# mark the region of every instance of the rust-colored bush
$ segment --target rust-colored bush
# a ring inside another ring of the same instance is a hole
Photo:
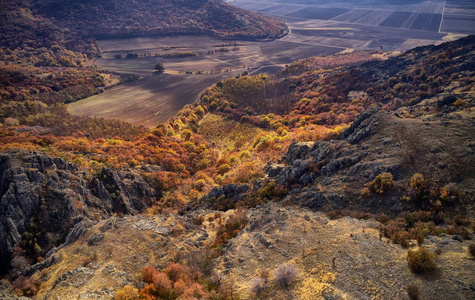
[[[209,293],[203,290],[203,286],[197,283],[193,283],[192,285],[185,289],[185,290],[183,294],[184,299],[204,299],[208,297]]]
[[[142,270],[142,280],[147,283],[153,283],[153,279],[156,274],[158,274],[158,270],[154,267],[152,266],[148,266],[143,269]]]
[[[167,267],[165,271],[171,281],[176,282],[181,279],[182,280],[186,283],[190,283],[191,279],[190,278],[190,269],[187,267],[183,265],[176,263],[171,262]]]
[[[162,273],[158,273],[153,276],[153,283],[154,289],[153,294],[157,295],[165,299],[168,299],[172,293],[172,283],[171,281],[166,274]]]

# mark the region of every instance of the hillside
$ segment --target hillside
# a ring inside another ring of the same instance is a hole
[[[225,39],[274,39],[287,34],[287,28],[282,21],[234,7],[219,0],[170,1],[166,0],[138,1],[121,0],[99,1],[78,0],[66,1],[44,0],[31,0],[17,1],[1,0],[0,21],[2,25],[0,50],[0,60],[12,63],[28,63],[37,66],[63,66],[70,67],[82,65],[84,61],[100,54],[94,38],[124,37],[163,34],[206,34]]]
[[[216,0],[186,0],[172,1],[164,0],[142,1],[117,0],[100,2],[81,0],[70,1],[40,0],[34,6],[40,14],[59,21],[59,23],[68,27],[85,29],[89,33],[96,37],[107,37],[152,34],[197,33],[203,33],[212,34],[224,38],[247,38],[260,39],[281,37],[286,31],[285,26],[281,21],[246,11]]]
[[[324,296],[370,299],[406,298],[411,288],[427,298],[467,299],[473,296],[473,258],[467,251],[473,240],[474,186],[474,153],[475,37],[470,36],[457,41],[414,49],[394,58],[382,59],[381,53],[352,53],[297,61],[279,74],[250,76],[246,73],[215,84],[203,92],[198,103],[187,106],[168,122],[149,130],[121,122],[69,116],[61,104],[89,95],[126,78],[89,69],[36,68],[5,65],[1,78],[0,175],[0,226],[2,271],[11,284],[3,282],[1,288],[17,295],[37,296],[41,299],[68,298],[110,298],[130,294],[132,298],[201,299],[319,299]],[[429,261],[422,269],[409,265],[406,258],[413,251]],[[290,278],[278,281],[280,268],[289,267]]]
[[[474,261],[467,252],[468,241],[459,242],[446,235],[428,238],[422,245],[431,251],[442,250],[437,259],[437,275],[428,276],[415,274],[407,267],[406,250],[379,237],[379,223],[374,220],[357,220],[350,218],[330,220],[322,213],[301,209],[269,204],[249,211],[245,214],[247,225],[243,227],[238,236],[227,243],[214,263],[208,266],[213,260],[213,252],[208,247],[214,243],[220,223],[239,212],[231,211],[226,212],[202,211],[186,217],[167,215],[153,217],[133,216],[105,220],[89,227],[78,240],[53,251],[48,260],[56,262],[51,266],[39,264],[38,269],[46,268],[31,277],[30,286],[36,286],[38,299],[75,299],[79,296],[88,299],[112,299],[115,291],[126,285],[138,287],[144,296],[148,293],[139,270],[152,266],[164,271],[172,278],[182,278],[186,274],[174,272],[187,271],[190,276],[196,276],[201,287],[211,287],[211,292],[195,292],[196,299],[324,299],[323,297],[345,297],[349,299],[407,299],[407,287],[414,283],[426,299],[448,298],[468,300],[474,293],[469,287],[473,282]],[[274,283],[271,274],[282,263],[296,266],[297,276],[288,289],[283,288]],[[206,220],[200,224],[195,221],[199,218]],[[178,299],[193,299],[189,296]],[[190,270],[183,269],[185,264]]]

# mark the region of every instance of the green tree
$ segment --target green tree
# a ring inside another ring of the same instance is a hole
[[[158,72],[162,72],[166,69],[165,68],[163,64],[159,62],[160,63],[158,63],[154,66],[154,70]]]

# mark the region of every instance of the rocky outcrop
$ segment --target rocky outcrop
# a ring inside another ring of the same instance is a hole
[[[331,176],[340,170],[356,164],[360,161],[360,157],[356,151],[347,149],[346,144],[357,144],[374,133],[379,123],[378,119],[375,115],[378,109],[371,109],[360,114],[348,129],[341,133],[338,140],[315,142],[295,142],[290,145],[287,152],[283,157],[281,161],[288,165],[284,167],[273,164],[267,165],[267,172],[270,177],[274,177],[279,184],[286,185],[296,183],[303,185],[313,184],[318,176]]]
[[[93,179],[94,190],[97,194],[96,196],[101,199],[105,200],[108,208],[115,212],[133,214],[144,209],[152,204],[155,197],[161,196],[158,191],[154,191],[140,176],[129,172],[123,172],[110,169],[104,168],[99,178]]]
[[[199,208],[202,209],[212,209],[227,210],[235,207],[236,203],[242,202],[246,197],[250,189],[249,185],[245,184],[240,185],[236,184],[229,184],[213,188],[208,194],[204,196],[196,203],[192,203],[185,208],[182,213],[195,210]]]
[[[391,159],[373,159],[380,151],[376,148],[370,152],[363,142],[374,135],[380,123],[381,114],[378,109],[366,111],[359,115],[350,127],[340,134],[338,139],[308,143],[292,143],[283,157],[280,164],[270,163],[266,166],[267,178],[283,186],[289,187],[289,193],[287,198],[291,199],[295,203],[313,210],[324,210],[335,209],[339,210],[348,208],[351,202],[348,196],[340,190],[342,185],[354,185],[361,189],[365,184],[376,176],[384,172],[391,172],[396,179],[400,170],[400,165]],[[365,209],[367,205],[360,205],[360,209]],[[296,187],[296,183],[300,188]]]
[[[379,121],[375,115],[376,109],[371,109],[360,114],[348,129],[341,133],[340,136],[341,139],[345,139],[352,144],[356,144],[374,133],[377,126],[379,125]]]
[[[85,174],[72,164],[60,158],[52,158],[40,153],[34,153],[19,150],[0,154],[0,271],[5,272],[9,267],[10,256],[13,250],[23,242],[30,245],[36,243],[42,248],[38,256],[44,256],[46,251],[63,241],[71,228],[82,220],[87,219],[97,220],[112,213],[125,213],[134,214],[151,205],[156,197],[161,196],[139,176],[133,173],[104,169],[100,175],[90,180],[85,180]]]
[[[288,163],[296,160],[305,158],[309,152],[315,144],[314,142],[293,142],[289,147],[286,154],[282,157],[282,161]]]

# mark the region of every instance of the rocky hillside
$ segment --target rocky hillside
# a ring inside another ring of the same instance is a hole
[[[293,143],[280,163],[269,164],[267,173],[270,179],[287,186],[298,184],[301,188],[291,190],[288,196],[290,201],[317,210],[339,210],[346,209],[395,215],[403,211],[427,208],[428,203],[407,201],[403,200],[404,187],[410,180],[411,176],[417,173],[423,174],[440,187],[455,181],[465,192],[465,197],[460,197],[456,206],[466,213],[473,212],[475,208],[473,201],[475,194],[473,183],[475,171],[473,163],[475,159],[474,154],[475,136],[471,134],[475,115],[470,110],[456,113],[440,113],[417,118],[400,118],[398,113],[374,110],[365,112],[356,119],[352,126],[342,133],[338,139],[313,143]],[[384,173],[390,173],[394,180],[395,189],[389,189],[380,195],[376,192],[369,195],[362,195],[362,190],[375,178]]]
[[[13,294],[48,299],[113,299],[316,299],[327,298],[368,299],[472,299],[474,294],[474,178],[475,37],[469,37],[439,46],[421,47],[385,61],[372,61],[356,66],[328,69],[312,68],[310,63],[293,64],[290,71],[275,75],[242,76],[217,83],[204,92],[199,103],[185,107],[176,117],[150,131],[95,121],[70,120],[59,110],[47,110],[36,99],[63,98],[55,86],[82,85],[62,71],[26,73],[11,67],[2,82],[8,98],[0,127],[0,257],[5,279],[0,286],[0,295]],[[98,81],[91,89],[99,88],[106,78],[93,72],[86,76]],[[54,134],[53,128],[64,129],[64,135]],[[346,63],[359,57],[345,56]],[[44,89],[32,90],[43,81]],[[20,80],[25,86],[8,84]]]
[[[159,191],[154,190],[140,177],[135,174],[108,169],[103,169],[102,173],[92,178],[86,178],[81,170],[72,164],[59,158],[52,158],[40,153],[31,153],[27,151],[12,151],[0,154],[0,213],[2,217],[0,223],[0,263],[2,274],[12,266],[17,272],[26,266],[30,257],[39,257],[43,258],[50,249],[64,241],[71,228],[83,219],[98,220],[114,213],[127,214],[136,214],[152,204],[155,199],[160,197]],[[13,254],[15,259],[10,261]]]
[[[325,299],[407,299],[407,287],[414,285],[425,299],[470,299],[473,295],[473,270],[475,262],[466,249],[470,243],[456,241],[450,236],[430,237],[421,245],[430,251],[439,253],[436,259],[437,271],[432,275],[418,275],[412,272],[407,263],[407,250],[398,245],[394,245],[379,235],[379,222],[372,220],[358,220],[351,218],[331,220],[321,213],[298,208],[284,207],[274,204],[268,204],[246,212],[247,224],[234,239],[230,240],[222,249],[220,257],[213,262],[208,262],[212,271],[208,276],[222,284],[232,284],[232,291],[242,299]],[[50,258],[56,262],[51,266],[44,263],[34,267],[38,270],[31,278],[37,290],[37,299],[78,299],[112,299],[116,291],[127,285],[144,287],[140,270],[148,266],[164,269],[172,262],[185,263],[191,257],[201,262],[208,245],[215,241],[220,222],[231,217],[235,212],[200,211],[191,216],[179,217],[171,215],[151,217],[139,216],[119,218],[113,217],[89,227],[75,243],[62,246],[52,252]],[[280,287],[275,281],[275,271],[281,263],[294,267],[295,273],[287,288]],[[200,224],[195,221],[201,216],[205,221]]]

